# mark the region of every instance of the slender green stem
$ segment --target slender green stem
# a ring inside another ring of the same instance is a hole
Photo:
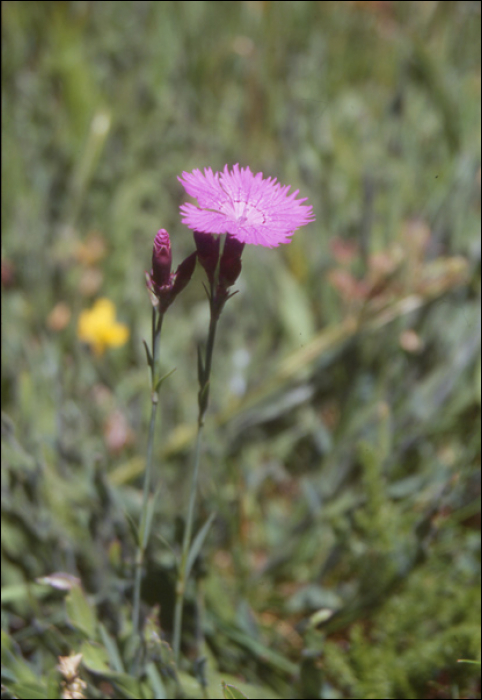
[[[196,637],[198,652],[198,663],[197,676],[203,692],[203,697],[205,700],[209,700],[210,696],[209,695],[208,684],[206,674],[207,656],[203,653],[205,648],[204,621],[204,593],[202,585],[199,583],[197,591],[197,608],[196,631]]]
[[[211,317],[209,331],[206,350],[205,372],[206,382],[205,380],[206,390],[203,386],[202,391],[207,390],[209,393],[209,386],[214,345],[217,323],[217,318],[212,316]],[[207,408],[207,400],[204,411],[201,409],[199,416],[199,422],[203,425],[205,412]]]
[[[176,664],[178,664],[180,648],[184,595],[187,582],[186,577],[186,570],[190,544],[191,540],[198,480],[199,470],[201,440],[203,425],[199,423],[198,428],[195,447],[193,471],[187,516],[183,539],[181,558],[178,580],[176,586],[176,598],[174,620],[173,649]]]
[[[182,620],[184,597],[187,581],[186,570],[192,535],[192,529],[194,518],[195,506],[199,475],[200,450],[204,423],[204,418],[207,407],[207,400],[204,402],[200,401],[200,406],[198,418],[198,426],[194,456],[194,461],[187,516],[182,545],[181,558],[176,589],[176,597],[174,619],[173,646],[174,659],[177,665],[179,660],[182,626]],[[204,369],[204,380],[200,385],[200,396],[209,390],[209,385],[217,321],[216,317],[211,315],[206,351]]]
[[[225,237],[221,237],[220,248],[215,274],[210,286],[210,322],[205,354],[199,379],[199,392],[198,397],[199,401],[198,426],[194,456],[194,461],[188,509],[182,544],[181,558],[176,589],[176,597],[174,617],[173,648],[175,662],[178,666],[180,651],[184,597],[188,578],[187,566],[191,542],[197,491],[198,486],[201,443],[205,416],[208,406],[212,362],[217,324],[222,307],[227,296],[219,307],[218,288],[220,266],[225,243]]]
[[[155,428],[155,423],[158,401],[158,394],[156,389],[157,375],[156,369],[158,363],[161,327],[164,315],[160,314],[156,324],[156,312],[153,308],[152,327],[152,353],[151,376],[151,413],[148,436],[146,463],[146,467],[144,475],[143,496],[138,536],[138,545],[136,554],[133,602],[133,627],[135,635],[140,633],[139,622],[140,596],[142,576],[142,570],[145,552],[149,537],[149,528],[147,527],[148,501],[151,487],[152,475],[152,462]]]

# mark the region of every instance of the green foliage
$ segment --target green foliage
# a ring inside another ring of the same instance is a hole
[[[2,690],[4,697],[55,698],[76,691],[88,698],[248,697],[345,698],[480,697],[480,6],[477,2],[424,3],[198,2],[3,2],[2,253]],[[184,170],[238,163],[292,185],[313,204],[317,222],[295,233],[292,244],[273,251],[246,247],[236,296],[227,303],[218,328],[201,466],[201,493],[184,615],[183,662],[176,669],[171,648],[175,586],[197,411],[197,347],[206,340],[208,311],[200,269],[167,313],[161,338],[154,478],[142,595],[143,639],[132,634],[132,583],[151,390],[142,342],[151,335],[151,307],[144,280],[157,229],[170,230],[175,265],[194,249],[192,236],[181,224],[177,206],[185,199],[176,178]],[[118,321],[130,326],[130,342],[96,357],[77,341],[78,315],[100,296],[114,301]]]
[[[234,686],[227,684],[223,682],[223,693],[224,697],[230,700],[246,698],[246,696]]]

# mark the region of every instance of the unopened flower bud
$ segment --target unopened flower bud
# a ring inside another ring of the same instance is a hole
[[[194,231],[194,238],[197,250],[197,255],[200,263],[206,272],[210,284],[213,284],[214,278],[219,256],[220,244],[220,238],[211,234]]]
[[[227,288],[233,285],[241,272],[241,255],[245,244],[241,242],[237,239],[230,235],[227,235],[220,263],[219,281],[220,285]]]
[[[194,252],[186,258],[183,262],[181,262],[176,271],[171,277],[173,278],[172,293],[173,298],[182,291],[191,279],[196,264],[197,254],[198,253]]]
[[[193,253],[184,260],[178,267],[175,273],[171,273],[172,257],[169,235],[166,230],[162,229],[155,235],[152,258],[152,268],[150,274],[146,272],[146,282],[153,306],[162,314],[167,310],[177,296],[188,283],[191,278],[196,263],[197,253]]]
[[[152,280],[159,288],[169,284],[172,261],[172,255],[169,234],[165,229],[160,229],[156,235],[154,241],[152,259]]]

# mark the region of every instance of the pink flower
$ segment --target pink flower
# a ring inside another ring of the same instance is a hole
[[[240,169],[237,163],[229,172],[227,164],[222,173],[213,173],[211,168],[204,168],[204,175],[197,168],[191,173],[184,172],[178,179],[183,185],[189,195],[197,199],[198,206],[189,203],[181,205],[182,221],[190,228],[204,233],[223,234],[229,233],[240,242],[268,247],[275,247],[282,243],[289,243],[291,237],[296,229],[314,220],[312,206],[302,204],[306,199],[296,199],[299,189],[288,195],[290,186],[282,186],[271,178],[263,179],[262,173],[253,174],[248,167]]]

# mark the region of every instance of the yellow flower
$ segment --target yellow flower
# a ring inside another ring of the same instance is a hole
[[[127,341],[129,337],[129,331],[126,325],[115,322],[115,305],[109,300],[105,298],[97,300],[91,310],[86,310],[81,313],[79,317],[77,329],[77,334],[80,340],[92,346],[95,354],[99,356],[103,354],[107,347],[116,347],[124,345]]]

